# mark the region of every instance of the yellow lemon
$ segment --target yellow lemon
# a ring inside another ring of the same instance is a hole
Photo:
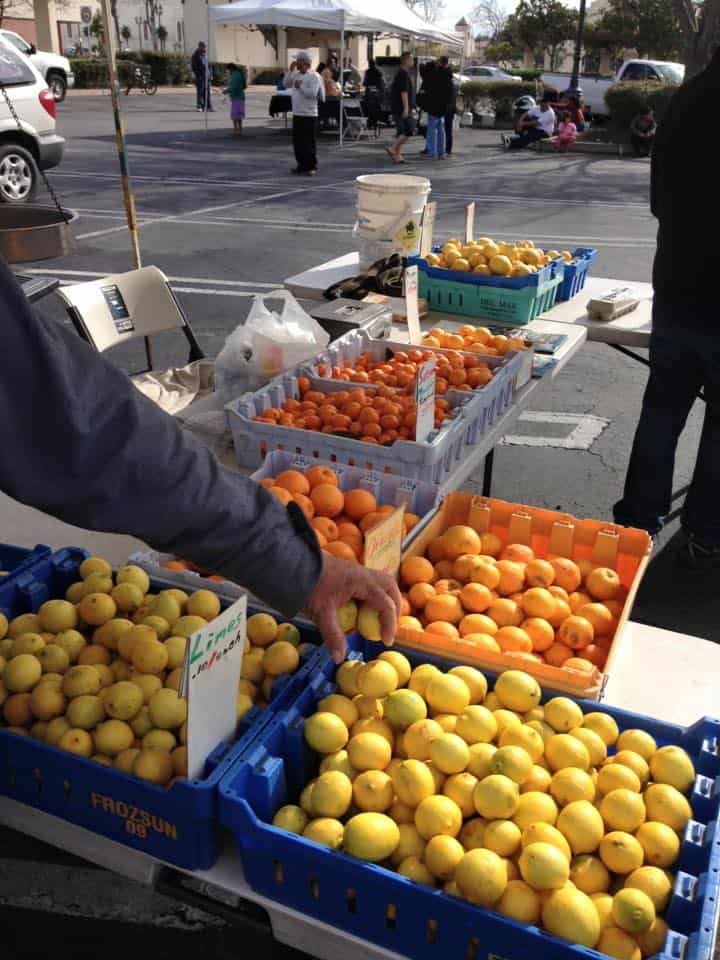
[[[646,788],[643,798],[649,819],[666,824],[679,833],[683,831],[688,820],[692,818],[692,808],[684,795],[674,787],[668,784],[660,783],[653,783]]]
[[[613,899],[612,917],[617,926],[631,934],[636,935],[644,932],[650,928],[655,919],[655,909],[652,902],[648,896],[637,888],[623,888],[616,893]]]
[[[345,828],[341,822],[333,818],[317,818],[309,822],[303,831],[303,837],[321,845],[336,850],[342,846],[344,833]]]
[[[430,747],[432,742],[444,733],[443,728],[435,721],[431,719],[425,719],[412,724],[405,732],[403,740],[405,749],[409,758],[420,760],[430,760]]]
[[[671,785],[682,793],[686,793],[695,782],[695,771],[694,766],[688,754],[682,748],[670,745],[662,747],[655,752],[650,761],[650,771],[653,781]]]
[[[483,818],[477,817],[468,820],[463,824],[458,838],[462,844],[465,850],[480,848],[484,846],[484,831],[487,821]]]
[[[469,744],[480,743],[478,742],[489,743],[494,739],[497,733],[497,721],[492,712],[482,705],[477,704],[467,706],[457,717],[455,732]]]
[[[346,853],[359,859],[371,862],[379,862],[391,856],[397,846],[400,838],[398,826],[391,818],[381,813],[364,812],[356,815],[349,820],[344,829],[343,848]]]
[[[336,770],[346,775],[352,781],[356,778],[357,772],[350,763],[348,755],[346,750],[342,749],[330,754],[324,756],[319,768],[320,773]]]
[[[338,667],[335,679],[337,684],[343,694],[348,697],[354,697],[360,693],[357,687],[357,677],[360,671],[364,666],[363,662],[356,660],[347,660]]]
[[[274,816],[272,822],[273,826],[277,827],[291,833],[301,835],[308,823],[308,817],[304,810],[298,806],[293,804],[289,804],[280,808]]]
[[[545,743],[545,757],[551,770],[555,772],[567,767],[575,767],[586,772],[590,766],[590,759],[588,751],[585,745],[577,739],[568,734],[556,734]]]
[[[469,706],[470,698],[470,692],[466,683],[459,676],[448,674],[441,674],[431,677],[426,687],[424,696],[429,706],[441,713],[460,714]]]
[[[551,893],[544,902],[542,910],[542,924],[550,933],[576,944],[590,948],[594,947],[600,937],[600,920],[592,901],[589,896],[569,885]]]
[[[570,879],[578,889],[589,895],[595,893],[606,892],[610,885],[610,874],[602,860],[596,856],[588,854],[580,854],[572,859],[570,866]]]
[[[394,650],[387,650],[380,654],[378,659],[386,661],[391,664],[397,673],[400,687],[404,687],[409,681],[412,671],[412,667],[407,657],[398,651]]]
[[[488,685],[485,676],[478,670],[469,666],[462,665],[451,668],[449,674],[461,678],[470,691],[470,705],[474,705],[482,703],[487,693]]]
[[[607,793],[602,799],[599,805],[599,810],[608,829],[634,833],[646,819],[646,808],[642,797],[636,792],[623,788],[618,788]]]
[[[359,714],[356,705],[346,696],[339,694],[332,694],[318,701],[317,706],[319,712],[329,712],[338,716],[343,722],[348,729],[359,719]]]
[[[520,787],[521,795],[527,792],[539,792],[548,793],[552,777],[548,770],[535,763],[528,778]]]
[[[503,254],[497,254],[490,257],[488,264],[492,274],[500,276],[508,276],[512,270],[512,263],[510,259]],[[486,256],[488,255],[484,250]]]
[[[384,660],[375,660],[366,664],[359,672],[357,678],[358,691],[363,695],[380,698],[386,696],[398,688],[399,678],[397,673],[391,664]]]
[[[585,800],[593,803],[596,793],[596,788],[592,778],[586,771],[573,767],[564,767],[553,774],[549,789],[552,796],[562,808],[572,801]]]
[[[512,818],[519,805],[519,788],[515,781],[506,776],[498,774],[490,774],[478,782],[473,793],[473,800],[476,810],[480,815],[488,820]]]
[[[596,784],[597,795],[602,796],[616,789],[624,788],[640,794],[641,788],[641,782],[636,773],[629,767],[614,763],[610,763],[602,767],[598,772]]]
[[[462,814],[458,806],[447,797],[435,795],[424,798],[417,807],[415,814],[415,825],[423,838],[428,840],[437,835],[457,836],[462,826]]]
[[[252,615],[248,618],[246,628],[248,638],[253,645],[265,647],[270,645],[274,641],[277,634],[278,624],[274,617],[268,614],[262,613]],[[194,615],[204,620],[198,613]]]
[[[349,778],[343,773],[336,771],[329,771],[318,776],[312,792],[311,803],[313,814],[317,817],[327,817],[338,819],[344,816],[348,810],[353,797],[353,786]]]
[[[522,878],[535,890],[542,890],[559,889],[565,885],[569,878],[569,865],[567,859],[556,846],[541,841],[529,844],[523,848],[518,863]]]
[[[403,823],[399,825],[399,841],[397,846],[391,857],[391,863],[395,866],[397,866],[410,856],[412,856],[422,859],[426,846],[426,841],[421,837],[413,823]]]
[[[605,762],[607,755],[607,748],[602,738],[595,732],[584,727],[578,727],[570,732],[570,736],[574,737],[584,744],[589,754],[591,765],[598,766]]]
[[[464,818],[473,817],[476,813],[473,799],[474,789],[478,782],[478,778],[466,771],[448,776],[442,788],[443,794],[455,802],[461,810]]]
[[[648,930],[636,936],[635,939],[641,950],[643,957],[650,957],[660,953],[663,948],[669,928],[667,923],[663,918],[658,916]]]
[[[517,807],[512,819],[518,826],[522,830],[536,822],[542,822],[553,825],[557,822],[558,809],[553,798],[546,793],[535,791],[529,792],[520,794]]]
[[[612,831],[604,836],[599,845],[599,855],[603,862],[610,871],[617,874],[628,874],[638,869],[643,864],[644,852],[638,840],[630,834],[620,831]]]
[[[495,907],[498,912],[523,924],[534,926],[539,923],[541,912],[541,900],[536,891],[522,880],[510,880],[507,885],[505,890]]]
[[[266,675],[273,677],[295,672],[299,666],[300,656],[297,648],[288,641],[276,641],[266,648],[262,660],[262,666]]]
[[[454,879],[463,896],[471,903],[485,907],[493,907],[503,895],[507,886],[507,869],[503,860],[492,851],[478,848],[466,852],[456,867]]]
[[[624,886],[640,889],[651,899],[658,914],[664,911],[668,904],[672,891],[672,883],[666,872],[658,867],[652,866],[642,866],[633,871],[626,877]]]
[[[305,739],[312,748],[318,752],[327,754],[336,752],[344,747],[348,741],[349,735],[347,727],[336,714],[327,712],[320,712],[313,715],[306,720],[304,729]]]
[[[524,671],[518,670],[506,670],[499,676],[493,690],[503,706],[511,710],[524,713],[535,707],[540,703],[541,693],[540,687],[535,679]]]
[[[557,820],[557,827],[568,841],[574,854],[595,852],[604,836],[604,826],[602,818],[598,810],[589,801],[575,801],[570,803],[561,810]]]
[[[554,697],[544,705],[545,709],[544,719],[557,733],[566,733],[575,728],[582,725],[583,719],[582,710],[574,701],[566,697]]]
[[[512,857],[520,846],[522,833],[519,827],[512,820],[492,820],[486,826],[484,832],[484,846],[503,857]]]
[[[642,954],[637,942],[626,932],[615,926],[608,926],[602,930],[596,948],[598,952],[620,960],[641,960]]]
[[[613,897],[608,893],[605,892],[601,893],[589,894],[598,914],[600,922],[601,932],[607,927],[614,926],[614,922],[612,919],[612,909]]]
[[[497,750],[497,747],[491,743],[475,743],[470,746],[469,751],[469,760],[467,766],[467,771],[473,775],[480,781],[491,774],[491,764],[492,758]]]
[[[424,697],[427,686],[431,678],[435,677],[441,673],[438,668],[431,664],[422,664],[413,669],[407,686]]]
[[[444,774],[454,774],[462,772],[466,768],[470,757],[468,745],[461,737],[452,733],[444,733],[430,743],[430,758],[436,767]]]
[[[624,750],[630,750],[637,753],[649,762],[651,758],[657,750],[657,744],[654,738],[650,734],[645,731],[637,729],[628,729],[619,734],[616,743],[616,747],[617,751]]]
[[[557,828],[546,822],[538,821],[525,827],[522,833],[521,842],[522,849],[531,844],[540,843],[544,843],[552,845],[562,853],[568,863],[570,863],[572,854],[570,847],[567,841]]]
[[[348,759],[356,771],[372,770],[384,770],[391,760],[392,750],[387,740],[378,733],[364,732],[351,737],[347,744]]]
[[[377,770],[367,770],[357,775],[352,784],[352,794],[355,805],[359,810],[367,812],[385,812],[391,807],[394,797],[393,781],[387,773]],[[316,786],[314,797],[317,790]]]
[[[533,765],[532,757],[522,748],[515,746],[503,746],[496,751],[491,760],[491,773],[500,774],[509,778],[519,784],[523,783],[530,775]]]
[[[640,779],[641,785],[647,784],[650,776],[650,770],[648,764],[643,757],[633,751],[627,750],[617,751],[613,758],[609,758],[608,763],[610,762],[629,767],[637,776]]]
[[[392,778],[396,794],[399,800],[410,807],[415,808],[422,800],[433,795],[435,791],[435,783],[431,772],[424,762],[411,758],[402,762],[392,773]]]
[[[422,883],[430,886],[434,885],[434,877],[422,860],[415,856],[409,856],[401,861],[397,868],[399,874],[416,883]]]
[[[642,824],[634,835],[643,849],[646,863],[663,868],[671,867],[675,862],[680,852],[680,840],[676,832],[665,823],[654,821],[649,821]]]
[[[414,691],[407,689],[400,689],[393,691],[386,696],[383,705],[383,717],[396,730],[404,731],[414,723],[427,717],[427,707],[422,697]]]
[[[509,746],[519,747],[525,750],[535,764],[544,754],[544,740],[540,733],[532,727],[525,723],[520,726],[511,725],[504,729],[499,739],[499,744],[501,748]]]
[[[424,862],[430,872],[437,880],[445,881],[453,878],[458,864],[465,855],[465,850],[458,840],[453,837],[445,835],[435,835],[427,843],[423,857]]]

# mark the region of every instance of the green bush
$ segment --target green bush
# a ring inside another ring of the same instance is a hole
[[[610,116],[610,125],[615,135],[622,139],[627,139],[631,122],[635,116],[650,109],[654,110],[657,121],[661,120],[670,100],[678,88],[676,85],[654,82],[627,82],[613,85],[606,92],[604,97]]]
[[[473,110],[475,104],[481,101],[489,101],[494,111],[496,120],[506,120],[512,117],[512,104],[519,97],[523,95],[535,96],[536,92],[535,82],[508,82],[498,83],[479,81],[472,81],[462,85],[461,92],[466,110]]]
[[[117,56],[118,73],[121,83],[126,81],[132,67],[137,63],[149,68],[152,80],[160,85],[180,85],[190,82],[192,76],[188,58],[181,54],[166,54],[150,51],[135,52],[131,51],[124,51]],[[107,87],[107,64],[105,58],[95,57],[72,57],[70,61],[76,78],[75,85],[80,89]],[[226,82],[226,68],[224,64],[212,65],[224,79],[215,82]]]
[[[263,68],[258,71],[251,80],[251,83],[255,85],[264,85],[275,86],[276,82],[282,71],[278,68]]]
[[[107,62],[96,57],[70,57],[70,65],[75,77],[75,87],[81,89],[96,88],[108,85]]]
[[[539,69],[514,69],[514,68],[506,72],[518,75],[526,82],[532,82],[539,79],[541,76],[543,71]]]

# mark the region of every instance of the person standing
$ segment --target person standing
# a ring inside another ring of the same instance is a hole
[[[545,93],[539,106],[532,107],[518,122],[519,133],[514,138],[507,134],[500,135],[505,149],[513,150],[524,149],[532,143],[552,136],[555,129],[556,115],[551,106],[552,94]]]
[[[406,162],[402,156],[402,149],[407,140],[414,134],[414,126],[413,111],[415,107],[415,85],[411,72],[413,61],[412,54],[406,53],[401,56],[400,66],[395,76],[391,89],[391,106],[396,125],[396,140],[386,151],[396,165]]]
[[[194,76],[196,89],[196,108],[198,112],[213,111],[211,99],[211,70],[208,59],[206,44],[200,40],[191,58],[191,68]]]
[[[296,57],[296,70],[287,74],[285,78],[285,88],[291,92],[293,116],[292,135],[296,166],[291,172],[297,174],[314,176],[317,171],[316,131],[318,120],[318,101],[325,98],[323,82],[320,76],[311,69],[311,58],[307,52],[301,50]]]
[[[454,123],[456,111],[456,104],[460,91],[460,83],[453,73],[447,56],[441,56],[437,61],[440,68],[447,71],[451,78],[453,94],[452,99],[444,118],[445,140],[445,154],[447,158],[452,155],[453,143]]]
[[[228,64],[229,82],[225,92],[230,99],[231,106],[230,115],[233,124],[235,136],[241,135],[242,129],[242,122],[245,116],[245,101],[246,81],[244,69],[239,67],[233,63]]]
[[[424,95],[423,108],[428,116],[426,146],[428,158],[440,160],[445,159],[445,118],[454,97],[452,77],[449,70],[442,68],[438,62],[424,74],[422,91]]]
[[[669,103],[654,140],[651,162],[650,209],[658,221],[657,246],[653,269],[654,302],[649,355],[650,372],[627,472],[623,497],[614,507],[615,522],[644,528],[652,534],[658,533],[671,509],[673,472],[678,439],[700,390],[705,401],[704,422],[693,476],[684,504],[682,525],[688,539],[677,557],[682,566],[696,568],[720,566],[720,499],[717,492],[720,475],[720,345],[716,283],[717,262],[712,242],[692,243],[693,255],[688,257],[689,238],[709,238],[714,234],[720,215],[720,197],[717,191],[717,152],[712,145],[719,140],[712,125],[708,125],[707,108],[720,88],[720,48],[705,69],[677,89]]]

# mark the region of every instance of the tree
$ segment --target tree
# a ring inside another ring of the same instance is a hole
[[[157,52],[158,46],[159,10],[161,5],[159,0],[144,0],[145,12],[145,18],[147,23],[151,38],[153,50]]]
[[[507,15],[498,0],[481,0],[472,10],[472,21],[481,34],[493,41],[497,39],[503,30],[507,21]]]
[[[695,6],[691,0],[675,0],[676,11],[684,43],[683,57],[686,68],[686,78],[692,77],[706,66],[720,42],[720,0],[707,0],[699,7]]]
[[[609,44],[613,42],[615,47],[635,49],[641,58],[672,59],[678,58],[682,44],[679,22],[675,5],[676,0],[610,0],[610,5],[597,22],[595,29],[607,35]]]
[[[165,53],[165,48],[168,35],[168,32],[164,25],[159,25],[157,29],[157,37],[160,44],[161,52]]]
[[[121,42],[120,28],[118,16],[117,4],[118,0],[110,0],[110,4],[111,16],[114,24],[115,36],[115,40],[117,48],[121,47]]]
[[[510,41],[499,39],[490,43],[485,47],[484,54],[484,58],[487,62],[499,64],[497,66],[508,68],[512,66],[513,62],[522,56],[522,51]]]
[[[16,17],[26,15],[32,18],[34,16],[33,11],[33,3],[29,0],[0,0],[0,26],[2,26],[4,19],[9,16]]]
[[[573,36],[577,26],[577,11],[567,7],[559,0],[521,0],[514,14],[508,17],[508,27],[522,46],[533,51],[539,50],[549,55],[551,70],[556,67],[559,52],[563,44]]]
[[[89,26],[89,32],[95,39],[98,52],[100,53],[104,52],[105,37],[103,20],[99,12],[96,12]]]
[[[406,5],[412,10],[424,19],[431,23],[435,23],[445,8],[445,4],[444,0],[405,0]]]
[[[126,25],[121,27],[120,32],[121,37],[125,43],[126,47],[128,45],[132,35],[130,27]]]

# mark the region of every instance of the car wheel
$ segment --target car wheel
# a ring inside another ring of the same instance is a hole
[[[13,144],[5,144],[0,147],[0,202],[11,203],[21,203],[32,199],[36,193],[38,181],[38,170],[31,153],[23,147]]]
[[[57,73],[52,73],[47,78],[48,85],[53,95],[55,102],[61,102],[65,99],[67,91],[67,82],[65,77]]]

